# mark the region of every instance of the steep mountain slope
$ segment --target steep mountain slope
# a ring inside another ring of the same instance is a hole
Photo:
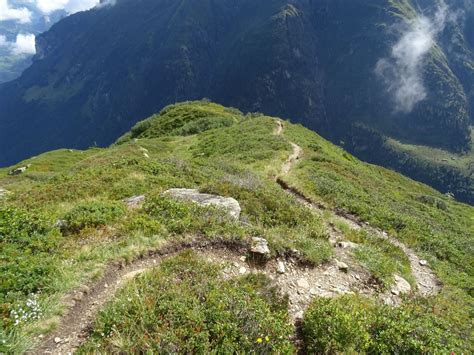
[[[33,64],[20,79],[0,86],[0,164],[10,164],[28,156],[59,147],[85,148],[93,144],[106,145],[125,132],[137,121],[174,102],[205,97],[247,111],[260,111],[301,122],[335,142],[347,144],[346,148],[370,161],[379,161],[380,146],[368,147],[362,154],[357,143],[373,131],[381,141],[388,136],[406,143],[432,146],[458,152],[469,149],[470,136],[473,66],[470,25],[473,11],[466,11],[466,27],[444,18],[445,31],[440,32],[437,43],[419,65],[407,68],[421,71],[426,98],[413,106],[410,112],[395,110],[393,99],[383,79],[376,74],[377,63],[390,57],[394,46],[424,13],[428,22],[433,22],[439,6],[430,1],[387,0],[321,1],[297,0],[181,1],[121,0],[113,7],[80,13],[63,20],[37,39],[38,53]],[[471,202],[472,197],[454,184],[454,195]],[[459,6],[468,7],[457,0],[448,2],[453,13]],[[438,30],[427,26],[428,36],[436,37]],[[441,176],[433,185],[447,189]],[[402,164],[395,162],[392,166],[400,169]]]
[[[11,168],[0,169],[0,235],[2,259],[0,352],[24,351],[66,353],[79,349],[83,352],[205,352],[223,350],[294,353],[298,348],[313,352],[379,352],[402,353],[471,352],[472,255],[474,208],[454,201],[432,189],[393,172],[364,163],[305,128],[264,115],[249,115],[205,101],[174,105],[140,123],[109,148],[53,151],[25,161],[16,167],[27,167],[25,173],[6,175]],[[169,188],[192,188],[204,193],[236,199],[242,210],[239,218],[228,216],[226,209],[207,207],[173,198]],[[253,236],[268,240],[269,254],[262,258],[248,250]],[[296,332],[294,320],[303,319],[302,332]]]

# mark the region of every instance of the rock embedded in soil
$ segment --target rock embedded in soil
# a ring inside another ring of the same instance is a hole
[[[278,262],[277,260],[277,272],[280,274],[284,274],[286,272],[285,263],[284,265],[283,261],[279,260]]]
[[[409,283],[405,279],[398,275],[395,275],[394,278],[395,282],[391,289],[392,294],[397,296],[403,294],[407,294],[411,292],[411,287]]]
[[[193,202],[201,206],[214,206],[226,210],[230,217],[236,220],[240,219],[241,208],[239,202],[233,198],[201,193],[196,189],[175,188],[168,190],[163,194],[169,195],[178,200],[185,201]]]
[[[259,237],[253,237],[252,240],[250,251],[255,254],[258,254],[262,256],[266,256],[270,255],[270,250],[268,246],[268,242],[266,239]]]
[[[123,202],[129,207],[134,208],[140,206],[145,200],[145,196],[143,195],[137,195],[139,196],[135,196],[128,198],[124,199]]]
[[[301,278],[297,280],[297,285],[299,289],[301,289],[308,290],[310,287],[308,280],[305,278]]]
[[[336,259],[335,261],[336,263],[336,267],[337,265],[338,269],[344,272],[347,272],[349,268],[347,264]]]
[[[358,244],[351,242],[340,242],[336,245],[338,245],[338,247],[345,249],[356,249],[358,246]]]

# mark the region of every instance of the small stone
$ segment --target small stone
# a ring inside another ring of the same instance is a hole
[[[241,274],[245,274],[247,271],[248,270],[244,267],[242,267],[239,269],[239,273]]]
[[[310,290],[310,294],[314,296],[318,294],[318,292],[316,288],[311,288]]]
[[[58,344],[61,342],[61,338],[59,337],[55,337],[54,340],[55,343]]]
[[[269,255],[270,253],[270,249],[269,249],[267,240],[263,238],[259,237],[253,237],[251,246],[250,251],[255,254],[265,255]]]
[[[83,285],[79,287],[78,290],[83,293],[86,294],[88,294],[90,292],[90,288],[88,286],[84,285]]]
[[[295,318],[298,319],[302,319],[304,315],[304,312],[303,311],[299,311],[295,314]]]
[[[123,201],[127,206],[132,207],[136,207],[143,203],[145,200],[145,196],[143,195],[137,195],[139,196],[135,196],[128,198],[124,199]]]
[[[309,289],[310,287],[309,282],[304,278],[300,278],[299,280],[298,278],[297,284],[298,288],[303,289]]]
[[[428,264],[427,260],[420,260],[419,263],[420,266],[427,266]]]
[[[337,265],[338,269],[344,272],[347,272],[349,268],[347,264],[336,259],[335,261],[336,263],[336,267]]]
[[[240,259],[240,261],[245,262],[247,258],[245,257],[247,256],[242,256],[238,259]]]
[[[65,220],[59,219],[55,222],[55,223],[53,227],[56,228],[62,229],[67,227],[67,222]]]
[[[150,158],[148,154],[147,153],[143,153],[143,156],[147,159],[149,159]]]
[[[286,272],[285,265],[282,261],[277,261],[277,272],[280,274],[284,274]]]
[[[358,244],[350,242],[339,242],[337,246],[343,249],[354,249],[358,247]]]
[[[411,291],[411,287],[409,283],[403,278],[397,275],[394,276],[395,284],[391,287],[391,292],[392,294],[397,296],[401,294],[406,294],[410,292]]]
[[[108,288],[109,286],[106,282],[104,285],[105,288]]]
[[[241,265],[237,262],[234,262],[233,265],[234,267],[239,268],[240,266]]]

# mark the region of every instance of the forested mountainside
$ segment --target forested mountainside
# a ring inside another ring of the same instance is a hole
[[[453,200],[427,186],[380,167],[364,163],[302,126],[260,114],[247,114],[204,101],[175,104],[137,124],[108,148],[51,151],[0,171],[0,241],[1,245],[0,320],[0,353],[147,353],[206,353],[213,352],[266,353],[472,353],[472,300],[474,208]]]
[[[134,124],[170,103],[203,97],[250,112],[259,111],[300,122],[369,161],[383,163],[387,159],[380,159],[380,145],[357,146],[369,135],[383,141],[394,139],[402,144],[439,148],[460,156],[470,154],[470,126],[473,122],[473,1],[355,0],[292,0],[232,0],[214,1],[120,0],[113,6],[79,13],[64,19],[37,39],[37,54],[33,64],[20,79],[0,86],[0,164],[11,164],[26,157],[59,147],[85,148],[95,144],[102,146],[110,143]],[[435,162],[435,174],[421,170],[425,163],[416,163],[415,176],[465,201],[472,201],[472,169],[447,164],[445,169],[438,169],[440,161]],[[401,170],[404,166],[402,159],[388,165]]]

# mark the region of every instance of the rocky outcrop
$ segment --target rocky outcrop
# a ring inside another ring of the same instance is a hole
[[[196,203],[202,206],[215,206],[223,209],[227,211],[230,217],[236,220],[238,220],[240,216],[241,210],[240,204],[233,198],[201,193],[196,189],[175,188],[173,189],[167,190],[164,194],[183,201],[188,201]]]
[[[27,166],[25,166],[13,169],[9,171],[8,175],[13,176],[19,175],[25,173],[29,167],[29,165]]]

